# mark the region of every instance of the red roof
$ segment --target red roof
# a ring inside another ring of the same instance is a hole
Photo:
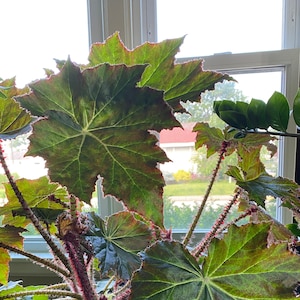
[[[195,124],[196,123],[185,123],[187,124],[182,124],[183,128],[183,129],[179,127],[176,127],[171,130],[167,130],[165,129],[160,132],[160,143],[182,143],[195,142],[197,133],[192,131]]]

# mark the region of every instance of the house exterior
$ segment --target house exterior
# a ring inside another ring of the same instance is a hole
[[[160,133],[160,147],[165,151],[171,162],[165,163],[159,166],[162,172],[165,176],[168,176],[175,173],[179,170],[183,170],[192,173],[196,173],[196,165],[192,161],[192,157],[196,152],[195,147],[196,135],[197,133],[192,131],[195,123],[185,123],[187,124],[182,124],[183,128],[176,127],[171,130],[162,130]]]

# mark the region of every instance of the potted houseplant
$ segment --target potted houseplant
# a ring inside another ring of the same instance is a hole
[[[296,296],[300,270],[300,258],[294,253],[297,246],[294,237],[296,233],[279,224],[263,211],[266,196],[270,194],[283,199],[283,204],[297,212],[299,205],[297,196],[298,185],[290,180],[269,176],[258,156],[263,145],[268,147],[274,138],[269,132],[254,134],[257,129],[277,124],[278,114],[262,127],[256,122],[249,127],[247,111],[256,112],[239,103],[215,102],[215,112],[234,129],[219,130],[199,121],[193,130],[197,132],[196,148],[206,145],[208,156],[217,153],[219,157],[202,203],[188,232],[182,241],[173,240],[171,230],[163,226],[163,191],[164,181],[158,165],[169,160],[158,144],[157,132],[182,126],[173,115],[184,111],[180,101],[199,101],[201,93],[214,88],[215,83],[233,79],[229,75],[203,70],[202,59],[176,65],[174,57],[183,41],[182,38],[156,43],[146,43],[131,51],[125,48],[116,32],[103,43],[95,44],[91,49],[88,65],[77,65],[70,60],[57,62],[59,74],[47,70],[48,78],[31,83],[28,88],[20,90],[15,87],[13,79],[1,81],[0,99],[2,115],[0,130],[2,139],[11,139],[32,129],[27,155],[44,157],[50,175],[34,180],[14,179],[6,164],[5,153],[0,150],[0,160],[8,180],[5,189],[8,201],[0,210],[3,220],[0,229],[1,284],[0,299],[15,299],[30,296],[34,299],[68,298],[89,300],[94,299],[204,299],[292,299]],[[236,179],[237,187],[232,198],[207,235],[192,248],[190,242],[193,232],[202,212],[224,157],[235,151],[241,159],[237,166],[229,167],[228,174]],[[10,251],[21,254],[58,274],[61,278],[61,284],[50,286],[24,286],[19,282],[8,282]],[[82,203],[89,204],[98,176],[102,178],[103,194],[111,194],[124,204],[124,211],[102,218],[96,212],[82,213]],[[54,260],[46,260],[24,251],[22,233],[29,223],[33,224],[47,244]],[[241,213],[235,222],[225,224],[225,220],[232,206],[240,203]],[[239,226],[235,223],[246,216],[251,218],[245,225]],[[45,212],[56,216],[50,220],[45,218]],[[105,286],[97,285],[97,280],[105,282]],[[236,116],[233,122],[228,115]],[[296,104],[295,116],[299,116]],[[239,121],[246,118],[242,126]],[[279,125],[276,130],[285,129]]]

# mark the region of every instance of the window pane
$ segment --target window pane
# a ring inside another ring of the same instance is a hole
[[[197,122],[210,122],[211,126],[223,128],[225,124],[213,113],[212,108],[213,101],[224,99],[249,101],[253,98],[259,99],[267,101],[275,90],[281,91],[281,82],[284,68],[272,70],[252,73],[240,73],[230,74],[239,82],[226,82],[216,85],[215,91],[207,92],[202,95],[202,103],[193,104],[188,103],[184,105],[191,115],[183,115],[178,116],[179,120],[184,124],[185,132],[178,128],[171,131],[167,130],[162,131],[160,138],[160,145],[166,152],[172,162],[161,165],[161,169],[164,175],[167,185],[164,192],[165,210],[165,225],[174,229],[181,229],[188,228],[202,200],[205,193],[213,170],[217,160],[217,154],[207,159],[205,146],[195,152],[194,145],[196,134],[192,132],[193,125]],[[230,200],[234,192],[235,184],[233,180],[225,174],[228,164],[236,164],[237,159],[235,155],[231,155],[225,159],[219,173],[218,178],[210,196],[203,215],[198,225],[198,229],[209,229],[213,224],[217,217]],[[278,154],[271,158],[269,152],[263,148],[261,158],[265,165],[268,173],[272,175],[277,175],[278,171]],[[276,200],[271,198],[266,201],[269,213],[275,217],[276,213]],[[237,207],[230,214],[232,220],[238,216]],[[253,96],[253,89],[254,85],[256,94]]]
[[[4,79],[16,76],[18,86],[22,86],[34,80],[44,77],[45,72],[43,68],[55,69],[55,65],[54,58],[64,60],[70,55],[71,60],[79,63],[83,63],[87,60],[89,48],[88,39],[87,5],[85,0],[76,0],[78,1],[66,0],[62,1],[58,0],[45,1],[35,0],[7,0],[0,3],[1,16],[0,20],[1,34],[0,77]]]
[[[0,78],[4,80],[15,76],[17,85],[20,88],[33,81],[45,77],[44,67],[56,71],[56,63],[53,59],[66,60],[69,55],[71,60],[77,63],[86,63],[89,51],[88,34],[87,9],[87,0],[66,0],[62,1],[58,0],[45,1],[35,0],[7,0],[0,3],[1,16],[0,20],[1,34]],[[47,170],[43,159],[39,157],[24,157],[29,143],[26,135],[22,135],[13,140],[4,141],[3,144],[8,165],[15,178],[19,178],[36,179],[47,174]],[[8,181],[1,166],[0,169],[0,205],[6,204],[4,189],[1,183]]]
[[[255,52],[259,51],[278,50],[282,48],[281,44],[282,38],[282,14],[283,0],[255,0],[251,1],[231,0],[223,1],[225,0],[157,0],[157,28],[159,41],[166,39],[180,37],[186,35],[185,40],[178,57],[185,57],[211,55],[215,53],[231,52],[236,53]]]

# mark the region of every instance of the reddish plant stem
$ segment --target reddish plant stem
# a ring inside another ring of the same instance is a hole
[[[191,225],[183,241],[183,245],[186,246],[189,242],[201,216],[209,196],[212,188],[217,176],[222,161],[227,150],[228,144],[228,142],[224,141],[223,140],[222,146],[219,153],[219,157],[217,162],[216,167],[213,172],[212,175],[211,179],[205,194],[203,200]]]
[[[91,283],[88,272],[87,267],[85,263],[84,254],[81,247],[80,238],[75,234],[69,231],[64,237],[65,246],[70,258],[71,264],[76,281],[83,295],[82,296],[84,300],[97,300],[97,294],[94,289]]]
[[[10,184],[26,215],[31,221],[32,223],[47,243],[53,252],[59,259],[68,270],[71,271],[71,269],[68,261],[66,257],[61,251],[55,243],[50,235],[43,227],[40,223],[38,219],[28,205],[23,196],[21,192],[17,186],[10,172],[6,163],[5,158],[3,154],[3,149],[1,141],[0,142],[0,162],[2,165],[5,172],[7,178]]]
[[[212,239],[216,234],[218,231],[222,226],[229,212],[232,207],[236,202],[240,194],[240,189],[238,188],[234,196],[230,201],[228,205],[224,208],[224,210],[214,224],[211,230],[205,236],[201,242],[196,247],[193,252],[194,257],[199,257],[204,251],[207,247]]]

